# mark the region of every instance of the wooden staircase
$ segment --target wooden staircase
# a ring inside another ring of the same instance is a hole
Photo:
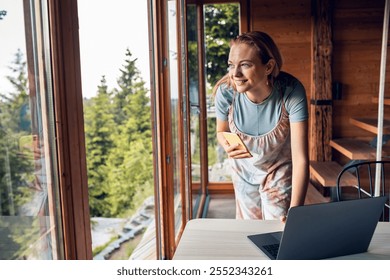
[[[333,139],[329,142],[332,149],[339,152],[349,161],[356,160],[376,160],[376,148],[370,145],[371,144],[367,141],[355,138],[341,138],[339,139]],[[343,167],[343,165],[335,161],[319,162],[312,161],[310,164],[310,177],[313,184],[320,187],[325,195],[329,194],[330,190],[326,191],[330,187],[335,187],[337,178]],[[363,117],[365,118],[351,118],[349,123],[356,127],[371,132],[374,136],[378,133],[377,124],[377,118]],[[343,177],[342,185],[349,186],[353,185],[356,179],[352,174],[346,174],[348,175]],[[383,124],[383,134],[390,134],[390,119],[384,119]],[[390,157],[390,145],[384,145],[382,151],[382,157]],[[390,97],[386,97],[384,103],[385,106],[390,106]],[[378,97],[372,99],[373,102],[378,102]]]

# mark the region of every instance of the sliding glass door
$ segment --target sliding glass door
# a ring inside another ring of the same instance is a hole
[[[61,210],[59,199],[59,187],[58,178],[55,127],[53,99],[52,73],[48,18],[48,6],[46,1],[33,1],[10,0],[2,1],[0,25],[1,49],[0,56],[0,77],[1,81],[0,94],[0,259],[43,259],[47,260],[64,258],[64,249],[62,233]]]

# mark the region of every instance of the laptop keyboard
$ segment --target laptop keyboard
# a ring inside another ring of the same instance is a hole
[[[279,247],[279,243],[274,244],[264,245],[262,247],[268,252],[276,259],[278,253]]]

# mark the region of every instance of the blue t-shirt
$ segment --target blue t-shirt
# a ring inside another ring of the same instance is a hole
[[[235,99],[233,111],[234,112],[233,119],[237,128],[244,133],[249,135],[256,136],[265,134],[273,129],[278,122],[282,111],[282,95],[284,101],[285,107],[288,114],[290,122],[298,122],[308,120],[308,109],[306,93],[302,84],[298,79],[287,73],[281,72],[275,80],[273,89],[269,97],[260,103],[255,103],[251,101],[245,93],[239,93],[234,91],[234,89],[225,85],[221,85],[217,90],[215,98],[216,116],[219,120],[227,121],[229,109],[232,103],[233,95]]]

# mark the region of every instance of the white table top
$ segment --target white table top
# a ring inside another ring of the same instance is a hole
[[[268,259],[247,237],[247,235],[283,230],[284,224],[279,221],[220,219],[195,219],[188,222],[186,226],[174,256],[174,260],[244,260]],[[386,222],[379,222],[367,253],[351,255],[337,258],[338,259],[390,259],[390,223]]]

